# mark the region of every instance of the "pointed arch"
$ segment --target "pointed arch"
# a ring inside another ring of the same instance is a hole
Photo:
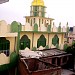
[[[59,45],[59,39],[57,35],[54,35],[54,36],[52,40],[52,43],[55,47],[58,43]]]
[[[20,40],[20,49],[22,50],[26,48],[26,47],[30,48],[30,40],[27,35],[23,35],[21,39]]]
[[[11,23],[11,32],[18,32],[18,22],[14,21]],[[22,29],[22,24],[20,22],[20,32]]]
[[[41,35],[37,42],[37,48],[39,48],[41,46],[45,47],[46,45],[46,39],[44,35]]]

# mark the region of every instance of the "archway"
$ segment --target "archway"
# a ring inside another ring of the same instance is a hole
[[[39,48],[41,46],[45,47],[46,45],[46,37],[45,39],[44,35],[41,35],[37,42],[37,48]]]
[[[57,35],[55,35],[52,40],[52,43],[55,47],[58,43],[59,45],[59,39]]]
[[[22,36],[22,38],[20,40],[20,49],[22,50],[26,48],[26,47],[30,48],[30,40],[27,35],[26,35]]]

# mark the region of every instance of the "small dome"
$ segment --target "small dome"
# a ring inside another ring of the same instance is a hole
[[[44,1],[42,0],[33,0],[32,5],[33,6],[44,6]]]

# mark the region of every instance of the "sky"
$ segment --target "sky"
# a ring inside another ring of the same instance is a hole
[[[57,27],[61,21],[61,26],[65,26],[68,21],[68,24],[71,28],[71,26],[75,26],[75,8],[74,10],[75,6],[75,3],[74,5],[75,1],[75,0],[44,0],[44,3],[47,8],[46,9],[46,13],[47,11],[46,16],[47,17],[55,19],[53,22],[54,22]],[[25,24],[25,20],[24,16],[29,16],[30,14],[30,10],[31,2],[34,0],[8,0],[10,1],[2,4],[0,4],[0,20],[4,20],[9,24],[10,24],[14,21],[21,22],[24,26]]]

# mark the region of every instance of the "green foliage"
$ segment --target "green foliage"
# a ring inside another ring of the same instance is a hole
[[[65,51],[68,47],[68,44],[64,44],[64,49]]]
[[[47,30],[47,32],[51,32],[51,25],[48,25]]]
[[[74,57],[75,55],[75,44],[71,45],[73,46],[69,46],[64,50],[68,53],[71,53]]]
[[[34,31],[38,31],[38,26],[35,22],[34,27]]]
[[[18,32],[18,22],[14,21],[11,23],[11,32]],[[22,28],[21,22],[20,25],[20,32]]]
[[[49,49],[49,46],[47,45],[46,44],[45,49]]]
[[[37,50],[37,48],[35,47],[33,47],[32,50],[33,51]]]
[[[75,43],[75,41],[73,41],[72,44],[73,46]]]

